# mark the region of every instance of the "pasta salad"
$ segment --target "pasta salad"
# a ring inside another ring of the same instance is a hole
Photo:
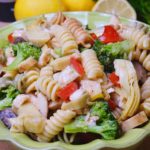
[[[65,16],[62,12],[57,12],[52,19],[44,18],[43,17],[22,29],[17,29],[8,35],[9,44],[4,48],[0,48],[0,120],[9,128],[11,133],[24,133],[34,140],[41,142],[49,142],[60,141],[68,143],[79,144],[87,143],[95,139],[113,140],[120,137],[126,132],[130,130],[144,125],[149,121],[150,113],[150,79],[149,74],[150,68],[150,32],[146,26],[136,23],[132,25],[125,25],[121,23],[117,17],[113,16],[109,23],[99,28],[93,29],[83,25],[79,20]]]

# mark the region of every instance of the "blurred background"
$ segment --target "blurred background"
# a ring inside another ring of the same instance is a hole
[[[146,23],[150,24],[150,0],[0,0],[0,22],[11,22],[29,17],[38,15],[46,13],[61,11],[94,11],[110,13],[121,16],[131,19],[137,19]]]

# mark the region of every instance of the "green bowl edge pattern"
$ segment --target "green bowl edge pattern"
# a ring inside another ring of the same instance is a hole
[[[107,140],[98,139],[91,142],[87,144],[79,145],[73,145],[60,142],[46,143],[40,143],[32,140],[27,136],[24,134],[17,133],[13,134],[10,133],[8,129],[4,126],[2,122],[0,122],[0,140],[9,141],[20,148],[26,150],[55,150],[53,149],[62,150],[77,150],[75,149],[84,150],[95,150],[105,148],[112,148],[119,149],[131,147],[137,144],[141,141],[147,136],[150,135],[150,122],[147,123],[144,127],[133,129],[129,131],[120,138],[115,140],[105,141]],[[88,24],[90,28],[100,27],[102,25],[107,24],[109,20],[111,17],[111,15],[103,13],[93,12],[65,12],[65,15],[79,19],[84,25]],[[25,27],[25,25],[29,24],[41,16],[38,16],[34,17],[18,21],[0,29],[0,48],[3,48],[7,43],[7,37],[12,31],[16,29]],[[124,18],[120,17],[120,19],[124,24],[128,24],[133,23],[138,21],[131,20]],[[50,19],[54,14],[46,14],[44,16]]]

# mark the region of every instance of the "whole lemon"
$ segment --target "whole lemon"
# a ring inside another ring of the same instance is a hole
[[[33,16],[40,15],[46,13],[61,11],[65,11],[66,9],[65,5],[63,4],[62,0],[17,0],[15,4],[14,10],[15,16],[15,17],[17,20]]]
[[[64,3],[69,11],[86,11],[91,10],[94,5],[95,5],[96,1],[97,0],[63,0]]]

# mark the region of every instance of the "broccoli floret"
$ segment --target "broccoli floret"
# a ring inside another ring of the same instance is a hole
[[[98,116],[100,118],[99,122],[103,122],[104,120],[109,119],[113,120],[114,118],[112,114],[109,109],[109,106],[107,102],[103,100],[104,101],[102,101],[95,103],[95,106],[94,104],[90,111],[91,112],[91,116]]]
[[[20,92],[12,85],[10,85],[4,88],[1,88],[0,91],[0,110],[2,110],[8,107],[11,107],[12,105],[13,100],[17,97],[16,96],[20,94]]]
[[[31,56],[32,57],[37,60],[39,59],[41,52],[40,48],[34,46],[29,44],[30,43],[24,42],[20,43],[17,44],[12,46],[14,53],[16,57],[16,58],[10,65],[6,67],[6,70],[11,71],[17,69],[18,65],[23,61],[29,57]]]
[[[104,66],[105,71],[108,72],[112,72],[114,69],[113,63],[115,59],[128,59],[128,56],[131,50],[132,51],[134,49],[135,45],[134,46],[133,42],[127,40],[120,42],[110,44],[106,45],[102,44],[101,42],[97,40],[97,42],[96,40],[93,47],[93,51],[94,49],[96,53],[99,60]]]
[[[77,117],[74,121],[69,124],[65,125],[65,127],[64,128],[66,133],[88,133],[86,132],[96,133],[101,135],[103,139],[107,140],[111,140],[117,138],[119,131],[118,124],[116,120],[113,116],[109,109],[108,103],[104,101],[99,101],[95,103],[90,110],[90,117],[91,117],[95,116],[99,118],[94,124],[89,124],[88,120],[87,122],[86,120],[86,116],[82,115]]]

